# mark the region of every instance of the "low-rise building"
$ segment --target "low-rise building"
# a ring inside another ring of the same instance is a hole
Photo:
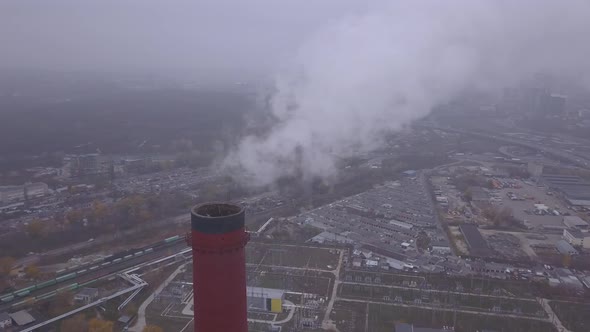
[[[353,258],[352,262],[352,266],[355,267],[361,267],[362,265],[362,258],[360,257],[356,257],[354,258]]]
[[[29,324],[35,321],[35,319],[30,313],[25,310],[23,310],[16,312],[8,314],[11,318],[16,324],[17,325],[21,327]]]
[[[451,249],[448,242],[445,240],[436,240],[431,243],[431,251],[435,253],[444,254],[449,254],[451,253]]]
[[[25,199],[24,192],[22,186],[4,186],[0,187],[0,202],[4,204],[6,204],[14,202],[22,201]]]
[[[248,308],[256,309],[276,313],[282,312],[282,304],[284,300],[285,291],[283,290],[249,286],[247,289],[247,298]]]
[[[88,304],[96,300],[98,297],[99,292],[97,288],[84,288],[74,296],[74,300],[86,304]]]
[[[365,263],[367,267],[371,268],[375,268],[379,266],[379,261],[370,259],[367,259]]]
[[[578,216],[565,216],[563,219],[563,223],[569,228],[573,229],[577,229],[581,231],[588,231],[589,229],[589,224],[584,220]]]
[[[563,240],[557,241],[556,248],[559,252],[560,253],[564,255],[577,255],[578,253],[578,251],[567,242]]]
[[[49,193],[49,189],[47,184],[40,182],[36,182],[38,183],[33,183],[25,184],[23,189],[25,195],[27,199],[42,197],[48,194]]]
[[[563,237],[570,245],[581,247],[585,249],[590,249],[590,233],[582,232],[577,229],[563,229]]]
[[[118,318],[117,323],[118,323],[124,326],[128,326],[132,323],[135,316],[125,315],[123,315]]]

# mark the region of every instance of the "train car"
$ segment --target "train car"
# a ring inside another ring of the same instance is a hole
[[[31,291],[36,289],[36,285],[32,285],[32,286],[27,287],[13,291],[15,292],[12,293],[18,296],[23,296],[18,294],[22,294],[20,293],[27,295]]]
[[[113,263],[117,263],[121,261],[122,259],[123,258],[118,258],[112,261]]]
[[[5,303],[12,302],[10,301],[14,300],[14,295],[9,295],[5,296],[1,298],[0,297],[0,302]]]
[[[144,252],[143,251],[139,251],[135,253],[134,256],[137,256],[135,257],[143,255]]]
[[[153,248],[149,248],[144,251],[146,253],[148,253],[153,252]]]
[[[92,266],[92,268],[91,266],[89,270],[93,271],[94,270],[98,269],[98,266]]]
[[[56,284],[58,282],[54,279],[40,283],[38,283],[36,288],[38,289],[42,289],[42,288]]]
[[[132,255],[128,255],[126,256],[125,256],[122,258],[126,260],[131,258],[134,256]]]
[[[165,243],[171,243],[176,241],[181,237],[178,235],[171,237],[164,240]]]
[[[30,291],[28,290],[23,291],[15,292],[15,295],[18,297],[22,297],[26,296],[30,294]]]
[[[76,274],[75,272],[73,273],[72,273],[60,276],[56,278],[56,281],[59,282],[70,279],[75,278]]]
[[[111,261],[109,261],[102,263],[101,266],[106,266],[111,264]]]
[[[84,270],[80,270],[76,272],[76,275],[80,275],[86,273],[87,271],[87,269],[82,269]]]

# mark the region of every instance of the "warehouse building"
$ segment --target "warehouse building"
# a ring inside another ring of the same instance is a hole
[[[276,313],[281,313],[284,299],[285,291],[283,290],[266,288],[258,287],[247,287],[247,299],[248,309],[261,310]]]
[[[472,256],[485,257],[491,256],[492,253],[486,241],[481,234],[477,226],[472,224],[460,224],[460,230],[464,237],[465,241],[468,245],[469,251]]]
[[[543,181],[548,187],[560,192],[568,202],[570,204],[574,206],[590,206],[590,183],[577,176],[547,174],[542,176]]]
[[[563,220],[563,223],[569,228],[573,229],[577,229],[581,231],[586,231],[590,228],[587,222],[578,216],[565,216]]]

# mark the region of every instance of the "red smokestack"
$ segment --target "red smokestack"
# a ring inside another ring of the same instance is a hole
[[[222,203],[210,203],[196,206],[191,211],[191,216],[193,263],[194,311],[194,332],[213,332],[217,331],[232,332],[248,332],[247,319],[246,281],[245,262],[245,252],[244,248],[249,239],[249,235],[244,228],[245,217],[244,210],[240,207],[235,205]]]

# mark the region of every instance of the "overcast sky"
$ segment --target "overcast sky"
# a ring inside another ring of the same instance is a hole
[[[266,72],[277,65],[282,57],[290,55],[308,35],[326,24],[343,16],[362,14],[366,9],[365,1],[352,0],[111,0],[0,0],[0,67],[33,67],[46,69],[103,70],[116,71],[122,69],[152,70],[218,68],[227,70],[249,68]]]

